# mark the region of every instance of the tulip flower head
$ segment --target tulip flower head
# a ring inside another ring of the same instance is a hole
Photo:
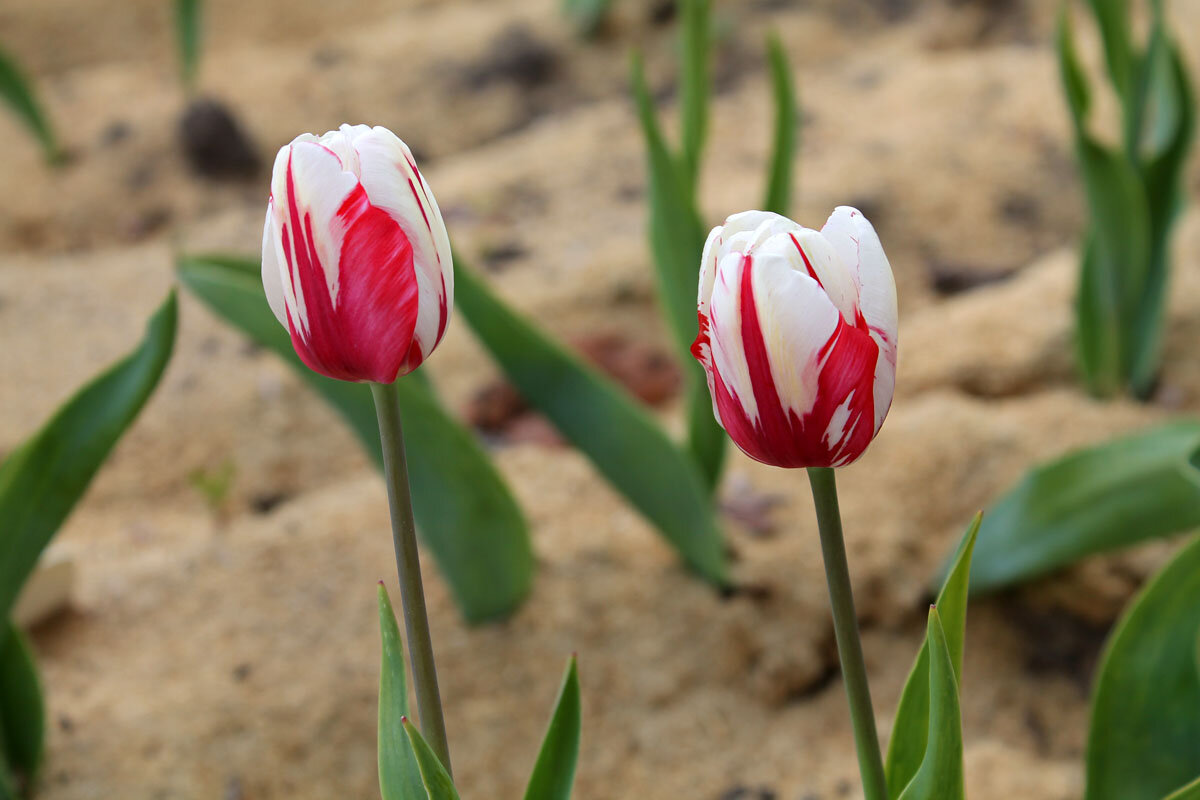
[[[698,300],[699,334],[691,350],[705,369],[717,419],[741,450],[760,462],[787,468],[844,466],[859,458],[879,430],[892,401],[897,357],[897,299],[892,271],[873,227],[857,209],[838,206],[820,231],[809,229],[775,213],[750,211],[734,215],[710,233],[703,252]]]
[[[263,238],[262,278],[271,309],[290,334],[298,356],[312,369],[334,379],[390,383],[419,366],[443,337],[453,299],[453,268],[449,239],[437,203],[405,143],[386,128],[344,125],[319,137],[305,133],[280,150],[275,160]]]

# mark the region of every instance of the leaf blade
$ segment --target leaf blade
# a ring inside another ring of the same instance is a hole
[[[380,786],[382,800],[428,800],[411,742],[405,731],[403,722],[410,713],[406,674],[406,663],[399,627],[385,586],[380,582],[378,589],[378,607],[381,635],[381,666],[378,711],[378,732],[377,755]]]
[[[407,735],[413,748],[423,784],[430,800],[459,800],[459,796],[449,774],[411,721],[406,718],[403,722],[404,731]]]
[[[478,624],[510,615],[523,601],[532,586],[534,559],[526,521],[508,486],[470,432],[445,412],[418,371],[395,383],[403,417],[413,423],[405,426],[415,515],[421,537],[433,553],[467,621]],[[284,359],[310,387],[317,391],[347,422],[378,468],[383,466],[374,405],[368,387],[328,379],[307,368],[295,354],[288,335],[269,310],[261,286],[258,267],[255,261],[219,256],[192,256],[181,258],[176,268],[182,282],[213,311],[246,335]]]
[[[0,99],[7,103],[21,121],[35,137],[42,149],[46,162],[52,164],[61,161],[62,156],[53,127],[40,102],[31,83],[11,55],[0,49]]]
[[[9,620],[5,626],[6,630],[0,630],[0,740],[3,744],[1,766],[5,762],[29,782],[35,778],[42,762],[44,751],[45,717],[44,695],[33,654],[27,639]]]
[[[202,28],[201,22],[202,0],[175,0],[174,4],[176,33],[180,64],[180,73],[184,86],[190,90],[194,87],[198,69]]]
[[[796,147],[796,126],[797,105],[791,72],[781,40],[775,31],[768,38],[768,58],[771,75],[775,112],[775,121],[771,162],[768,173],[768,183],[764,200],[764,209],[785,216],[789,215],[794,154]]]
[[[581,698],[576,659],[573,655],[569,660],[560,688],[554,711],[524,796],[525,800],[569,800],[574,780],[581,736]]]
[[[0,618],[8,619],[18,592],[32,570],[42,550],[61,526],[124,431],[133,421],[157,385],[173,350],[177,321],[177,303],[173,290],[148,321],[141,345],[78,390],[37,433],[0,464],[0,517],[5,523],[0,535]]]
[[[1194,665],[1195,641],[1200,621],[1200,538],[1193,539],[1147,584],[1127,609],[1110,638],[1097,671],[1088,743],[1085,800],[1157,800],[1195,778],[1200,771],[1200,719],[1195,710],[1200,707],[1200,679]]]
[[[479,340],[528,402],[544,414],[572,444],[588,457],[600,473],[673,544],[691,567],[714,584],[723,585],[728,581],[722,541],[716,522],[714,508],[694,465],[669,439],[658,425],[619,388],[575,357],[502,302],[464,262],[456,258],[456,303]]]

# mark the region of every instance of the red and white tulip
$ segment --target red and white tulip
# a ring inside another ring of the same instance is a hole
[[[437,204],[405,143],[386,128],[345,125],[320,137],[304,133],[279,151],[274,166],[263,240],[262,277],[270,308],[289,332],[298,356],[313,370],[339,380],[390,383],[419,366],[443,337],[453,300],[453,267],[448,235]]]
[[[755,460],[780,467],[833,467],[846,465],[861,456],[880,428],[892,402],[897,358],[897,301],[894,277],[875,230],[859,210],[838,206],[820,231],[809,229],[772,212],[751,211],[733,215],[711,232],[704,249],[699,286],[699,334],[691,350],[705,369],[717,419],[740,449]]]

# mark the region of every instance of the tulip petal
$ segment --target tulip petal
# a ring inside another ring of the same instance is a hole
[[[284,285],[284,277],[281,265],[285,262],[281,253],[282,241],[275,224],[273,201],[268,201],[263,238],[261,271],[265,293],[270,307],[275,316],[282,325],[287,326],[287,314]]]
[[[859,293],[858,306],[888,360],[895,364],[898,322],[896,287],[892,271],[877,234],[871,224],[861,212],[849,206],[839,206],[828,219],[821,231],[854,277]]]

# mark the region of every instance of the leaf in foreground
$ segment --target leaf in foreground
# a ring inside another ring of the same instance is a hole
[[[1200,627],[1200,538],[1193,539],[1152,579],[1130,606],[1109,640],[1099,668],[1094,691],[1087,755],[1087,776],[1085,800],[1157,800],[1200,776],[1200,682],[1195,663],[1196,638]]]
[[[4,771],[4,764],[30,781],[35,777],[41,764],[44,747],[45,710],[42,689],[32,651],[26,637],[9,621],[0,631],[0,745],[0,772]]]
[[[7,103],[23,124],[34,134],[42,148],[46,161],[52,163],[59,161],[62,155],[50,122],[35,94],[32,85],[12,57],[0,49],[0,99]]]
[[[406,718],[402,721],[404,730],[408,737],[415,755],[424,787],[428,794],[429,800],[459,800],[459,796],[447,771],[412,722]]]
[[[566,800],[570,797],[575,775],[581,735],[581,699],[576,660],[573,656],[569,661],[560,689],[554,711],[525,794],[525,800]]]
[[[378,588],[378,606],[381,634],[382,649],[378,715],[378,768],[382,800],[428,800],[410,740],[404,730],[403,722],[410,713],[403,646],[397,621],[385,587],[381,581]]]

